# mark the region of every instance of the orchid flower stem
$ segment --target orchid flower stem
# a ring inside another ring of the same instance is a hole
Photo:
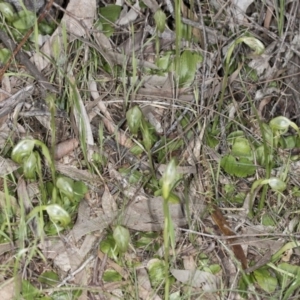
[[[168,300],[169,298],[170,283],[169,274],[169,244],[170,238],[169,231],[170,233],[169,218],[169,210],[168,199],[164,199],[163,201],[164,219],[164,248],[165,268],[165,299]]]

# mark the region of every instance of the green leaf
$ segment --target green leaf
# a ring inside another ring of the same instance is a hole
[[[99,22],[98,20],[98,25],[99,27],[101,23],[102,30],[104,34],[108,37],[110,37],[114,32],[114,28],[112,25],[112,23],[114,23],[118,20],[122,7],[118,5],[107,5],[106,7],[102,7],[99,9],[100,15]]]
[[[211,264],[210,266],[209,264],[209,269],[212,274],[216,274],[220,272],[222,269],[219,264]]]
[[[252,161],[247,158],[242,157],[238,162],[232,155],[225,155],[221,160],[221,166],[224,170],[226,172],[231,175],[233,175],[239,177],[245,177],[253,175],[255,172],[256,168]]]
[[[20,11],[18,15],[18,19],[12,22],[12,26],[21,31],[25,31],[29,29],[34,25],[36,18],[36,14],[30,11],[26,11],[22,10],[24,11]]]
[[[294,275],[297,275],[300,271],[300,267],[295,265],[292,265],[288,263],[283,262],[285,263],[280,263],[278,266],[278,268],[286,272],[290,273]]]
[[[243,137],[244,138],[245,136],[244,132],[240,130],[235,130],[237,131],[233,131],[228,134],[227,139],[228,143],[232,144],[231,145],[233,144],[235,139],[239,137]]]
[[[286,290],[283,297],[282,296],[282,300],[286,300],[291,299],[292,295],[296,292],[295,291],[299,289],[300,285],[300,273],[299,270],[295,277],[295,279]]]
[[[181,200],[178,195],[174,194],[175,193],[170,192],[168,199],[168,202],[171,204],[180,204],[181,202]]]
[[[236,190],[236,186],[232,184],[226,184],[224,185],[225,195],[226,199],[231,203],[243,204],[246,196],[247,195],[243,192],[237,192]]]
[[[203,58],[202,54],[201,54],[198,52],[193,52],[193,61],[195,65],[201,64],[203,62]]]
[[[78,181],[73,184],[73,191],[75,196],[79,198],[79,200],[82,199],[83,196],[88,192],[88,188],[85,183],[81,181]]]
[[[37,299],[40,294],[40,291],[32,285],[29,281],[25,280],[23,280],[22,283],[22,295],[25,300],[28,300]]]
[[[279,141],[281,147],[285,149],[293,149],[298,146],[297,145],[299,142],[299,137],[297,136],[288,136],[286,137],[282,136]]]
[[[234,192],[235,190],[235,186],[232,184],[225,184],[224,189],[227,196],[228,193],[230,197]]]
[[[139,248],[150,247],[151,247],[152,250],[152,247],[156,245],[155,240],[159,237],[159,233],[155,232],[139,232],[138,235],[140,237],[135,243],[135,247]]]
[[[51,294],[51,300],[75,300],[79,298],[82,293],[82,290],[80,289],[73,289],[70,291],[56,291]]]
[[[264,134],[265,141],[268,145],[272,145],[273,143],[274,135],[272,130],[268,124],[264,123],[262,125],[263,134]]]
[[[116,271],[111,269],[109,269],[105,271],[103,275],[103,281],[108,282],[117,282],[122,280],[122,276]]]
[[[261,220],[262,225],[267,226],[276,226],[276,223],[272,217],[269,213],[266,213],[262,215],[262,222]]]
[[[5,64],[8,60],[10,57],[12,53],[9,49],[5,48],[1,48],[3,49],[0,49],[0,62],[1,64]]]
[[[129,245],[130,238],[130,234],[128,229],[122,226],[118,225],[114,230],[113,235],[113,237],[120,252],[126,252]]]
[[[137,156],[143,153],[144,151],[144,149],[140,146],[137,144],[136,144],[131,147],[133,148],[130,148],[130,152],[134,155]]]
[[[238,285],[238,289],[240,294],[243,298],[247,299],[248,294],[247,293],[249,287],[248,283],[252,283],[253,279],[253,278],[252,274],[246,274],[243,276],[241,276]]]
[[[45,21],[42,21],[42,22],[38,24],[38,27],[41,34],[46,35],[50,35],[54,32],[55,28],[54,23],[50,23]]]
[[[272,276],[271,275],[269,271],[265,268],[261,268],[256,270],[255,270],[253,274],[257,282],[262,289],[267,292],[270,293],[274,292],[276,290],[278,283],[276,278]]]
[[[246,138],[242,137],[237,137],[234,141],[232,148],[231,154],[234,156],[245,157],[252,157],[252,152],[249,141]]]
[[[157,259],[152,259],[148,262],[147,266],[149,273],[149,275],[152,286],[157,286],[157,285],[162,283],[165,279],[165,262],[161,260]]]
[[[265,155],[265,150],[263,144],[255,149],[255,153],[256,159],[259,165],[264,166],[265,166],[268,162],[273,160],[273,154]]]
[[[256,70],[254,69],[253,69],[247,65],[246,65],[244,69],[245,69],[247,78],[249,77],[251,81],[252,80],[254,82],[258,82],[259,78],[259,77]]]
[[[180,62],[179,75],[178,73],[179,79],[179,84],[182,86],[189,86],[194,80],[196,74],[197,66],[198,63],[202,62],[203,58],[201,55],[196,53],[189,50],[184,50],[180,57]]]
[[[43,284],[50,285],[48,286],[53,286],[53,287],[57,285],[59,281],[59,277],[58,274],[52,271],[46,271],[40,275],[38,279],[39,282]]]
[[[142,179],[143,175],[141,172],[134,170],[136,171],[130,172],[130,174],[128,180],[130,184],[135,184],[137,183]]]
[[[100,249],[103,253],[107,254],[109,258],[113,258],[117,256],[119,252],[119,250],[116,246],[116,242],[112,235],[110,234],[108,234],[106,238],[100,242]]]
[[[163,53],[161,57],[156,61],[156,64],[161,70],[166,71],[170,65],[170,61],[171,55],[174,53],[170,51],[166,51],[168,52]]]

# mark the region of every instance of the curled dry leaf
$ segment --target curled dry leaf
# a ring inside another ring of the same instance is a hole
[[[105,189],[103,194],[102,197],[102,207],[105,214],[108,215],[117,210],[117,206],[116,202],[114,198],[111,194],[107,186],[105,184]]]
[[[112,62],[119,65],[123,65],[124,63],[124,55],[116,52],[109,53],[109,51],[107,54]],[[136,64],[140,67],[148,68],[154,70],[159,70],[159,69],[156,64],[150,62],[137,58],[135,58],[135,60]],[[132,58],[129,54],[126,58],[126,61],[128,58],[128,63],[129,65],[132,64]]]
[[[109,132],[110,133],[115,135],[115,138],[118,143],[123,146],[127,148],[131,148],[133,145],[133,144],[129,138],[127,136],[122,130],[117,130],[117,126],[111,121],[108,119],[104,117],[103,116],[102,120],[106,128]]]
[[[118,25],[123,26],[129,24],[131,22],[135,21],[139,15],[140,9],[139,1],[136,1],[136,2],[133,6],[125,15],[120,18],[117,22]]]
[[[274,16],[274,7],[270,6],[269,4],[267,7],[267,9],[265,15],[264,23],[264,27],[269,30],[271,23],[272,20]]]
[[[26,214],[32,211],[33,207],[31,200],[29,197],[29,196],[26,183],[24,179],[23,178],[19,178],[18,182],[17,189],[18,200],[22,202],[24,206]],[[30,221],[29,225],[33,234],[34,234],[36,238],[43,238],[44,233],[40,230],[38,230],[37,221],[37,219],[35,218]]]
[[[4,159],[1,155],[0,158],[0,176],[2,177],[11,173],[18,169],[20,166],[16,163],[9,159],[5,158]]]
[[[97,88],[97,84],[96,84],[95,80],[91,80],[89,86],[92,98],[95,100],[99,99],[100,97],[100,95]]]
[[[232,1],[233,7],[233,11],[234,15],[238,20],[242,21],[244,18],[244,14],[245,14],[247,9],[249,6],[254,0],[234,0]]]
[[[198,270],[194,271],[193,270],[189,270],[171,269],[171,274],[179,281],[183,283],[191,285],[193,287],[200,288],[204,291],[211,292],[218,290],[220,284],[219,282],[219,278],[211,273],[206,272]]]
[[[154,128],[157,134],[163,134],[163,130],[162,125],[160,121],[159,107],[158,107],[154,105],[146,105],[145,107],[141,107],[141,109],[143,113],[144,116]]]
[[[235,236],[235,233],[231,230],[229,225],[228,223],[217,206],[214,205],[212,215],[211,213],[212,218],[224,235],[229,236]],[[241,245],[232,245],[231,247],[235,256],[241,263],[243,269],[247,269],[248,266],[246,257],[242,248]],[[235,238],[232,238],[228,240],[229,242],[233,243],[237,242]]]
[[[7,196],[4,192],[0,191],[0,210],[3,212],[7,205],[7,201],[9,201],[12,210],[13,209],[15,211],[19,211],[20,209],[19,205],[16,198],[12,196],[9,196],[9,199]]]
[[[140,31],[142,32],[138,32],[133,36],[135,37],[129,36],[128,39],[123,42],[119,47],[120,51],[126,55],[130,55],[130,54],[139,50],[140,50],[143,44],[143,41],[142,43],[145,34],[144,31]]]
[[[164,86],[165,88],[167,84],[169,89],[170,88],[172,83],[170,80],[169,76],[167,73],[163,75],[147,75],[143,77],[144,84],[147,84],[148,86],[148,88],[152,86],[155,87],[160,86]],[[132,77],[131,79],[133,79]]]
[[[23,101],[32,94],[34,90],[34,86],[33,85],[29,85],[21,89],[13,95],[3,101],[0,102],[0,117],[2,117],[8,114],[17,104],[22,102]]]
[[[151,13],[155,13],[159,8],[159,3],[158,5],[157,1],[153,0],[145,0],[143,1],[148,8],[149,6],[149,9],[153,12]]]
[[[67,140],[56,145],[55,150],[54,156],[56,160],[57,160],[63,157],[71,152],[76,148],[78,147],[79,143],[77,139],[73,138],[68,140]]]
[[[103,99],[100,95],[97,89],[97,85],[95,81],[96,80],[92,80],[91,79],[90,84],[91,95],[94,100],[97,101],[97,106],[102,114],[110,121],[112,122],[113,121],[111,116],[106,106],[102,100]],[[89,117],[91,121],[91,117],[89,115]],[[93,117],[93,114],[92,115]]]
[[[176,169],[177,174],[195,174],[197,171],[195,166],[177,166]],[[157,169],[160,174],[163,174],[165,171],[167,167],[168,166],[164,164],[160,164],[158,168]]]
[[[135,230],[142,231],[159,231],[163,229],[164,220],[163,207],[163,197],[147,197],[139,196],[141,197],[136,197],[138,200],[131,203],[127,208],[124,215],[124,219],[123,224],[127,227]],[[169,207],[171,217],[175,226],[183,226],[187,225],[187,219],[184,213],[180,204],[170,204]],[[143,216],[143,218],[140,217]]]
[[[184,256],[182,257],[183,261],[183,265],[185,270],[196,270],[197,266],[197,264],[193,256],[191,255],[187,255],[189,256]]]
[[[89,172],[90,171],[85,170],[81,170],[73,166],[71,166],[63,164],[57,162],[56,164],[55,162],[55,168],[57,171],[58,172],[66,176],[78,181],[84,181],[90,184],[94,183],[98,183],[101,181],[100,180],[99,176],[94,175]]]
[[[10,81],[8,76],[3,76],[1,83],[2,89],[0,93],[0,102],[1,102],[9,97],[11,93],[11,86]]]
[[[124,279],[127,279],[129,276],[129,274],[126,268],[121,267],[118,263],[116,263],[112,260],[109,258],[107,258],[106,261],[107,261],[107,265],[111,268],[118,272]],[[105,254],[100,251],[98,251],[98,256],[101,261],[103,261],[105,256]]]

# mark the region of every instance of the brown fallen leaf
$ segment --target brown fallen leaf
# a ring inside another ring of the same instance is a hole
[[[71,152],[76,148],[78,147],[79,143],[77,139],[73,138],[68,140],[67,140],[56,145],[55,150],[54,156],[56,160],[58,160]]]
[[[199,270],[189,270],[175,269],[171,269],[170,271],[171,273],[178,281],[196,288],[198,288],[206,292],[213,292],[219,289],[220,285],[220,279],[216,275],[209,272],[207,272]],[[201,299],[206,299],[208,298],[201,297]]]
[[[20,166],[18,164],[11,160],[7,158],[0,156],[0,176],[3,177],[13,172],[19,168]]]
[[[213,205],[213,210],[211,214],[211,216],[214,221],[224,235],[229,236],[235,236],[236,234],[231,230],[229,225],[220,210],[216,205]],[[247,264],[247,260],[241,245],[232,245],[231,247],[236,258],[241,262],[242,266],[243,269],[247,269],[248,265]],[[236,238],[232,238],[228,240],[230,243],[234,243],[236,240]]]
[[[56,162],[55,165],[56,171],[75,180],[80,181],[84,181],[89,183],[89,184],[93,183],[93,184],[102,182],[101,181],[101,178],[97,175],[92,174],[88,171],[86,170],[82,170],[75,167],[76,166],[67,165],[60,163]]]
[[[265,28],[268,29],[270,28],[270,25],[273,18],[274,11],[274,7],[270,6],[267,6],[267,9],[265,14],[264,25]]]

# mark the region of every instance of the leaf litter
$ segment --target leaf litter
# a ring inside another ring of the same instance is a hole
[[[55,168],[57,172],[88,185],[89,191],[79,205],[73,228],[51,237],[37,231],[39,219],[33,218],[28,224],[33,238],[39,241],[39,248],[49,264],[56,269],[62,281],[57,287],[73,284],[84,289],[80,299],[87,299],[102,290],[123,298],[130,293],[130,267],[121,261],[124,257],[132,263],[140,263],[137,269],[138,297],[142,299],[164,299],[163,287],[154,285],[151,270],[145,266],[155,257],[160,265],[163,254],[162,240],[158,238],[148,239],[151,250],[134,248],[137,237],[149,233],[163,233],[165,221],[162,196],[154,194],[153,190],[159,190],[159,183],[151,181],[151,171],[154,166],[156,176],[160,177],[164,172],[170,157],[177,157],[179,164],[176,171],[182,177],[174,190],[182,202],[168,204],[176,235],[176,247],[170,271],[173,277],[172,295],[181,299],[187,290],[187,299],[203,295],[232,299],[244,297],[235,291],[244,287],[249,300],[267,292],[273,296],[298,294],[298,283],[293,278],[292,258],[299,256],[297,239],[291,243],[298,230],[297,222],[299,189],[297,150],[299,144],[292,129],[277,137],[274,130],[274,144],[262,133],[263,123],[267,124],[277,116],[284,116],[297,124],[299,112],[299,37],[296,32],[300,6],[295,0],[278,6],[270,3],[261,7],[256,1],[237,1],[222,5],[214,1],[207,1],[201,4],[187,1],[181,7],[182,40],[177,69],[174,44],[178,30],[175,25],[174,5],[168,0],[161,5],[155,1],[105,3],[70,1],[62,11],[63,16],[56,30],[38,51],[32,51],[31,60],[41,74],[47,74],[61,95],[80,101],[70,109],[70,123],[63,127],[55,121],[55,130],[63,132],[55,140],[57,147]],[[46,104],[42,109],[44,116],[39,118],[32,116],[26,122],[25,113],[36,106],[36,98],[43,98],[44,92],[33,86],[29,77],[22,81],[14,73],[3,76],[0,108],[1,122],[1,179],[4,192],[1,196],[1,207],[6,205],[7,198],[17,208],[14,198],[8,198],[7,175],[18,172],[19,166],[9,159],[8,140],[17,141],[23,136],[51,136],[46,142],[50,146],[52,132],[50,110]],[[155,133],[151,151],[152,162],[146,154],[147,143],[140,137],[145,131],[132,136],[126,125],[125,116],[131,105],[138,105]],[[124,255],[103,253],[99,246],[118,224],[130,230],[131,235],[130,246]],[[252,183],[268,174],[286,180],[289,188],[281,194],[259,188],[249,199]],[[18,178],[17,191],[18,202],[22,201],[27,215],[33,210],[40,196],[38,189],[32,192],[31,183]],[[14,239],[10,235],[11,241],[1,243],[1,262],[5,263],[22,244],[22,240]],[[258,151],[254,151],[262,141],[269,147],[282,146],[269,154],[271,158],[268,167],[262,166]],[[155,26],[154,14],[159,10],[168,15],[168,25],[159,32]],[[115,285],[103,282],[102,278],[110,267],[123,278]],[[4,299],[13,287],[6,277],[1,294]],[[243,135],[232,144],[227,135],[242,129]],[[86,57],[99,56],[100,69],[93,73],[95,67]],[[266,197],[267,203],[261,213],[256,209],[260,197]],[[83,45],[77,58],[69,51],[77,43]],[[220,161],[231,153],[233,158],[225,169]],[[28,58],[22,55],[15,57],[30,70]],[[194,249],[188,256],[180,256],[181,247]],[[235,148],[247,142],[247,161],[241,149]],[[235,201],[243,191],[239,186],[244,186],[243,206]],[[102,9],[111,5],[117,5],[121,8],[113,11]],[[98,283],[94,293],[88,290],[90,283]],[[247,214],[249,207],[257,213],[254,219]],[[141,150],[137,155],[129,153],[136,145]],[[286,263],[284,271],[279,271],[279,261]],[[81,68],[90,74],[85,78],[80,72]],[[97,5],[101,6],[103,14],[99,18]],[[252,166],[244,173],[245,161]],[[129,173],[123,174],[121,168],[131,169]],[[84,151],[88,153],[86,162],[82,159]],[[102,160],[97,166],[95,153]],[[100,19],[100,29],[93,25]],[[62,73],[68,80],[63,84]],[[68,93],[63,85],[72,88]],[[242,276],[243,268],[249,277]],[[69,108],[61,104],[62,111]],[[68,134],[73,130],[78,136]],[[59,108],[55,118],[59,119]],[[288,283],[280,286],[284,279]],[[71,56],[76,65],[72,65]]]

